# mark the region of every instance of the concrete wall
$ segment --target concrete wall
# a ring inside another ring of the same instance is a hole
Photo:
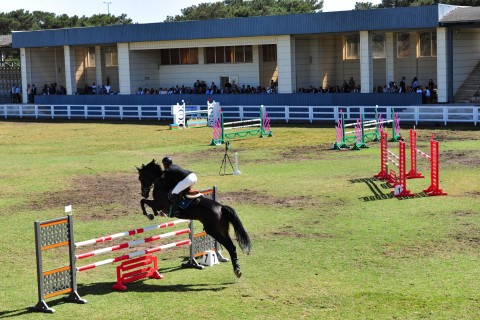
[[[51,83],[57,83],[58,86],[62,85],[65,86],[65,73],[64,52],[63,47],[50,47],[48,48],[39,48],[31,49],[29,53],[30,65],[30,78],[29,83],[35,84],[37,88],[37,93],[40,93],[46,83],[49,87]]]
[[[428,84],[429,79],[432,79],[437,84],[437,61],[436,57],[417,57],[418,32],[410,32],[410,53],[409,57],[403,58],[399,58],[397,55],[397,35],[394,33],[394,69],[395,79],[392,79],[398,84],[403,76],[406,78],[406,85],[410,86],[414,77],[417,77],[419,85],[424,86]]]
[[[473,28],[471,29],[457,29],[453,33],[453,55],[454,59],[453,64],[453,94],[455,94],[460,87],[480,61],[480,28]]]

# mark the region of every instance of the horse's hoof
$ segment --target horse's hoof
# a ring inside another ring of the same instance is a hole
[[[240,278],[242,274],[240,270],[241,269],[235,269],[234,272],[238,279],[239,278]]]
[[[154,220],[154,215],[152,214],[150,214],[146,216],[151,220]]]

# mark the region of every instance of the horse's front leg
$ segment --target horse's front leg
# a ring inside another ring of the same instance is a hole
[[[140,202],[143,213],[145,215],[151,220],[153,220],[155,216],[159,214],[157,210],[155,209],[153,200],[145,199],[141,199],[141,201]],[[146,209],[145,205],[149,206],[152,210],[154,214],[149,214]]]

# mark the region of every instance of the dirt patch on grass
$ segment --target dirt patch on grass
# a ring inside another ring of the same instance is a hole
[[[480,157],[477,156],[474,151],[467,152],[449,151],[441,151],[440,156],[440,160],[441,164],[453,164],[453,165],[457,164],[465,166],[477,167],[480,166]]]
[[[140,193],[140,185],[135,174],[118,173],[120,174],[105,174],[101,175],[85,176],[81,178],[76,178],[71,181],[71,188],[53,192],[47,192],[43,194],[37,199],[33,199],[29,204],[30,210],[47,209],[51,209],[58,210],[59,206],[72,205],[75,213],[75,208],[81,208],[82,213],[81,217],[84,221],[92,219],[99,220],[110,219],[121,216],[124,216],[133,212],[140,212],[139,202],[141,198]]]
[[[300,210],[308,209],[313,207],[317,205],[317,201],[311,197],[307,196],[297,196],[285,197],[281,198],[272,196],[266,192],[259,192],[251,190],[245,189],[244,190],[233,192],[224,192],[219,195],[219,201],[223,203],[247,203],[251,205],[259,205],[280,207],[293,208]]]
[[[286,225],[275,231],[268,234],[275,236],[276,237],[284,237],[302,239],[328,239],[333,237],[330,235],[320,233],[316,232],[312,233],[307,233],[299,232],[296,228],[299,226]],[[318,221],[311,221],[310,224],[313,225],[321,223]]]
[[[452,235],[453,239],[454,239],[460,244],[465,247],[470,248],[469,247],[478,249],[480,246],[480,229],[475,227],[472,225],[465,225],[465,230]]]
[[[480,140],[480,137],[476,135],[475,130],[469,131],[463,130],[461,131],[451,130],[450,131],[444,130],[441,131],[434,131],[430,132],[426,131],[417,131],[417,141],[429,141],[433,133],[436,141],[475,141]]]
[[[80,208],[82,213],[81,220],[98,220],[111,219],[129,214],[141,212],[140,205],[141,196],[140,193],[140,184],[135,174],[117,173],[119,174],[107,174],[87,176],[80,178],[74,178],[71,182],[71,189],[43,193],[40,197],[29,202],[28,207],[29,210],[44,210],[49,209],[56,210],[60,207],[71,204],[74,210]],[[257,192],[247,189],[237,192],[223,192],[218,195],[218,201],[225,204],[246,203],[253,205],[258,205],[291,208],[295,208],[299,210],[309,209],[317,205],[317,201],[307,196],[276,197],[264,192]]]

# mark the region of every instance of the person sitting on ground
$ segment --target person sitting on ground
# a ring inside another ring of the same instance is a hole
[[[184,169],[177,165],[175,165],[170,157],[167,156],[162,159],[162,163],[164,167],[163,179],[164,179],[167,185],[176,185],[171,192],[172,196],[172,206],[170,216],[176,216],[178,212],[179,193],[188,188],[192,186],[197,182],[197,178],[196,174],[190,171]]]

